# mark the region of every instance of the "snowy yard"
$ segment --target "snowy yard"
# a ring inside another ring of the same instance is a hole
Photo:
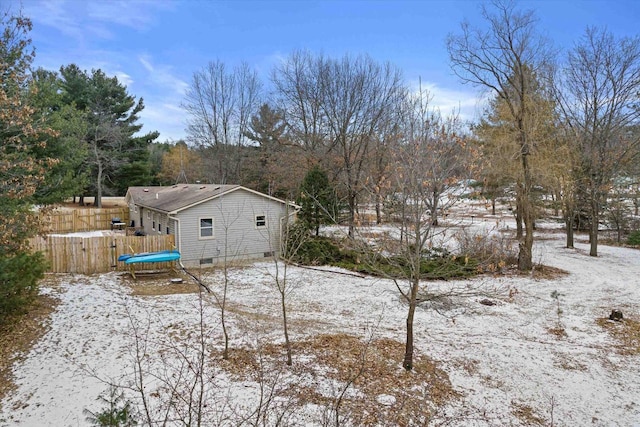
[[[615,307],[623,311],[625,319],[640,321],[640,251],[600,245],[598,258],[589,257],[587,243],[578,243],[575,249],[564,249],[564,236],[559,229],[540,231],[534,246],[534,262],[569,272],[549,279],[517,276],[482,276],[469,281],[427,282],[429,288],[470,287],[492,290],[493,306],[480,304],[481,297],[453,298],[438,306],[420,306],[415,321],[417,355],[432,359],[448,376],[454,391],[435,411],[431,424],[499,426],[526,425],[583,426],[640,425],[640,355],[624,353],[612,333],[626,324],[603,321]],[[108,389],[107,382],[131,384],[134,369],[136,336],[152,349],[167,348],[196,338],[200,316],[198,293],[172,293],[168,278],[144,279],[149,286],[163,287],[165,295],[143,295],[130,278],[115,273],[98,276],[58,276],[58,283],[42,289],[61,301],[50,319],[49,330],[14,371],[17,390],[1,402],[0,426],[88,426],[83,410],[100,411],[104,405],[95,400]],[[292,342],[297,343],[319,336],[353,335],[363,341],[388,339],[403,344],[406,309],[391,281],[297,268],[289,268],[291,291],[288,298]],[[283,342],[278,293],[273,284],[274,263],[262,262],[231,270],[227,317],[231,350]],[[212,296],[204,294],[203,316],[210,343],[212,379],[208,397],[221,421],[255,407],[260,384],[222,367],[220,312]],[[296,388],[321,390],[321,394],[335,397],[345,384],[329,377],[327,366],[307,374],[317,359],[294,346],[292,368],[285,368],[283,356],[278,378],[271,370],[270,385],[295,381]],[[321,425],[322,406],[309,404],[292,412],[289,425]],[[159,378],[175,360],[163,359],[151,349],[138,360]],[[377,390],[375,398],[381,411],[399,402],[397,394]],[[222,275],[211,271],[204,279],[219,291]],[[360,396],[356,386],[349,389],[347,395],[357,400]],[[403,376],[400,358],[391,371]],[[150,379],[146,392],[153,397],[154,381]],[[127,390],[127,397],[135,401],[135,393]]]

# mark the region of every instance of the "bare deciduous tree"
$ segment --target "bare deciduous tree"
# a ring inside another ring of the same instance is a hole
[[[256,73],[245,63],[229,71],[222,61],[216,61],[208,64],[206,68],[194,74],[192,83],[187,92],[184,107],[190,116],[187,129],[189,141],[208,148],[216,165],[210,178],[211,182],[223,184],[228,183],[241,183],[241,149],[246,143],[246,135],[252,115],[257,111],[260,104],[261,84]]]
[[[382,224],[382,210],[385,200],[392,190],[391,182],[392,164],[392,158],[391,154],[399,142],[401,135],[400,125],[402,109],[400,96],[396,107],[392,106],[386,114],[373,138],[373,143],[370,152],[370,156],[366,186],[371,195],[375,207],[376,223],[378,225]]]
[[[358,197],[364,186],[366,168],[371,148],[377,132],[384,122],[385,115],[393,108],[394,104],[403,93],[400,72],[388,63],[380,65],[367,56],[354,58],[346,56],[339,60],[326,60],[321,64],[320,73],[322,110],[326,118],[329,135],[329,152],[335,152],[340,159],[341,178],[349,211],[348,221],[350,237],[354,235],[355,217],[358,205]]]
[[[590,27],[581,42],[570,51],[566,65],[562,71],[559,87],[559,97],[564,117],[577,143],[576,148],[579,154],[579,180],[576,185],[582,188],[588,204],[590,231],[590,256],[597,256],[598,230],[601,213],[615,173],[635,156],[640,142],[640,136],[632,129],[640,122],[640,110],[637,105],[640,88],[640,38],[616,38],[607,31]]]
[[[402,272],[401,278],[392,277],[408,307],[406,322],[406,336],[403,366],[407,371],[413,369],[414,339],[413,330],[414,316],[418,301],[418,294],[423,276],[422,267],[426,251],[432,247],[434,235],[436,201],[442,194],[445,184],[458,181],[463,167],[455,166],[458,155],[464,151],[457,148],[452,151],[451,146],[461,143],[456,141],[458,130],[456,117],[444,119],[429,107],[429,94],[421,89],[419,93],[410,100],[402,126],[404,139],[394,152],[394,179],[401,194],[402,206],[401,212],[404,237],[393,246],[385,247],[385,251],[393,255],[389,260],[392,264],[398,259],[397,271]]]
[[[398,70],[389,64],[380,64],[366,56],[355,57],[346,56],[338,60],[321,56],[315,57],[306,52],[296,52],[274,72],[273,79],[280,108],[284,111],[290,137],[292,142],[303,148],[307,154],[309,168],[319,160],[326,170],[335,170],[335,177],[341,187],[349,209],[349,235],[353,236],[358,197],[364,188],[373,145],[385,124],[385,115],[392,111],[393,105],[402,94],[401,78]]]
[[[275,89],[275,97],[277,106],[285,113],[285,118],[288,133],[292,143],[302,148],[307,154],[309,160],[324,152],[325,139],[327,132],[325,119],[321,107],[321,89],[319,67],[323,60],[323,57],[314,57],[311,53],[304,51],[297,51],[292,54],[281,64],[275,68],[272,74],[272,79]]]
[[[286,353],[286,365],[291,366],[293,362],[292,357],[292,348],[289,333],[287,302],[288,297],[296,284],[292,282],[289,272],[289,265],[305,241],[308,235],[307,230],[292,221],[292,217],[296,212],[287,205],[287,211],[280,224],[281,227],[279,239],[270,234],[265,236],[270,243],[270,246],[275,249],[273,258],[274,268],[274,273],[272,274],[279,297],[279,303],[282,316],[282,322]]]
[[[552,59],[550,45],[535,33],[535,20],[533,12],[518,12],[512,3],[495,2],[495,14],[483,6],[482,15],[488,25],[488,30],[472,29],[467,22],[462,24],[462,34],[448,36],[447,45],[453,70],[463,82],[471,83],[491,91],[504,103],[509,113],[511,121],[517,132],[518,152],[522,178],[517,184],[517,204],[522,216],[524,227],[524,234],[519,240],[519,253],[518,266],[520,270],[530,270],[532,266],[532,254],[534,219],[534,213],[532,196],[533,178],[531,170],[532,140],[529,123],[531,115],[530,104],[532,91],[536,85],[528,78],[534,75],[543,76]]]

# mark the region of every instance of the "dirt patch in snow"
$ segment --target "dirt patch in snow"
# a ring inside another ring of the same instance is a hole
[[[547,419],[539,413],[536,409],[525,403],[516,401],[511,401],[512,414],[516,417],[526,425],[531,426],[545,426],[549,425]]]
[[[615,342],[614,348],[622,355],[640,355],[640,321],[636,320],[633,318],[625,318],[619,321],[613,321],[606,318],[599,318],[595,322],[606,331],[608,332]]]
[[[24,360],[32,347],[48,331],[48,321],[51,314],[56,308],[59,301],[54,297],[47,295],[39,295],[34,302],[27,310],[27,312],[16,321],[10,321],[5,325],[0,326],[0,400],[4,398],[9,392],[15,389],[12,372],[14,364]]]
[[[194,294],[199,292],[199,286],[193,282],[189,282],[184,280],[180,283],[173,283],[169,277],[165,277],[160,279],[146,280],[131,280],[125,281],[126,285],[131,289],[131,294],[135,296],[158,296],[167,295],[190,294]]]
[[[558,279],[563,277],[569,275],[568,271],[558,268],[545,265],[537,265],[530,274],[535,279],[540,279],[549,280]],[[520,273],[521,275],[525,275],[530,273]]]
[[[292,351],[295,355],[294,363],[288,372],[301,380],[293,382],[282,394],[300,406],[311,404],[323,407],[339,405],[339,413],[355,425],[407,425],[419,421],[420,426],[436,417],[440,408],[461,396],[453,388],[446,372],[439,368],[437,362],[422,354],[414,354],[413,371],[407,371],[401,368],[397,362],[403,358],[405,344],[386,338],[364,341],[357,337],[345,334],[323,334],[292,343]],[[268,344],[258,349],[231,349],[229,360],[221,365],[239,381],[254,381],[260,372],[281,369],[285,359],[286,351],[283,344]],[[304,378],[312,378],[311,385],[302,386]],[[323,386],[329,380],[330,384]]]

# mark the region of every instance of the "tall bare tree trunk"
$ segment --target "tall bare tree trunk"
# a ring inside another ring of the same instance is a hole
[[[565,215],[566,237],[566,248],[574,248],[574,212],[567,210],[567,212]]]
[[[375,195],[376,203],[375,202],[376,220],[376,225],[381,225],[382,223],[381,209],[382,201],[382,196],[379,190],[378,190]]]
[[[522,207],[522,203],[520,199],[523,197],[522,192],[521,185],[518,185],[518,191],[517,189],[518,194],[516,196],[516,209],[515,213],[516,227],[516,239],[520,241],[523,237],[523,220]]]
[[[102,208],[102,183],[103,167],[102,162],[98,161],[97,189],[95,190],[97,190],[94,202],[94,206],[99,207],[97,208]]]
[[[408,371],[412,370],[413,366],[414,340],[413,328],[414,322],[414,316],[417,303],[417,296],[419,285],[419,278],[413,278],[411,281],[411,285],[409,303],[409,308],[406,321],[406,334],[405,353],[403,361],[403,368]],[[419,275],[419,270],[417,274]]]
[[[348,224],[348,236],[352,239],[355,235],[355,224],[356,220],[355,220],[357,204],[356,201],[356,195],[354,191],[349,191],[348,200],[349,213]]]
[[[223,359],[228,361],[229,355],[229,336],[226,323],[226,305],[228,285],[229,281],[228,270],[227,258],[226,253],[227,250],[225,245],[225,256],[223,268],[224,277],[223,292],[222,300],[220,305],[221,311],[221,323],[223,331],[224,346],[223,353]]]
[[[597,249],[598,245],[599,218],[599,204],[596,200],[592,200],[591,207],[590,205],[591,210],[590,215],[591,216],[589,236],[590,244],[590,256],[597,257],[598,255]]]
[[[439,195],[440,197],[439,191],[434,189],[432,193],[432,207],[430,215],[431,221],[431,225],[433,226],[437,226],[438,224],[438,215],[437,210],[438,212]]]
[[[523,191],[520,198],[522,219],[524,224],[525,234],[520,240],[518,259],[518,269],[521,271],[527,271],[531,270],[533,266],[532,257],[533,235],[535,220],[531,195],[533,184],[529,162],[529,145],[524,131],[522,131],[521,138],[521,158],[524,180],[522,187]]]
[[[286,364],[291,367],[292,363],[292,354],[291,345],[288,332],[288,326],[286,305],[285,294],[284,292],[280,293],[281,299],[281,307],[283,318],[283,330],[285,339],[285,343],[287,359]],[[286,269],[286,265],[284,268]]]

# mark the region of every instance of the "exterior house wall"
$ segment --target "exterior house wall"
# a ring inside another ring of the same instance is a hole
[[[133,198],[128,193],[125,201],[129,208],[130,220],[134,225],[136,227],[141,227],[144,232],[148,235],[167,234],[175,234],[175,230],[172,226],[172,221],[169,220],[168,215],[161,212],[152,210],[152,209],[135,205]],[[158,226],[160,223],[162,227],[162,230],[158,230]],[[167,227],[169,227],[169,233],[167,233]]]
[[[131,196],[130,196],[128,192],[125,201],[129,208],[129,214],[130,224],[126,225],[130,226],[132,221],[135,227],[140,227],[141,222],[140,221],[141,208],[135,205],[135,203]]]
[[[224,262],[225,256],[228,262],[236,260],[265,257],[279,249],[281,218],[287,215],[286,204],[240,189],[179,212],[179,222],[176,233],[176,241],[181,252],[183,263],[190,265],[206,264],[210,263],[217,264]],[[200,220],[213,218],[213,237],[200,237]],[[266,225],[262,227],[256,227],[256,215],[265,215]]]
[[[138,209],[142,211],[142,227],[146,235],[175,234],[175,230],[172,231],[172,223],[167,214],[147,208]],[[167,227],[169,227],[169,233],[167,233]]]

